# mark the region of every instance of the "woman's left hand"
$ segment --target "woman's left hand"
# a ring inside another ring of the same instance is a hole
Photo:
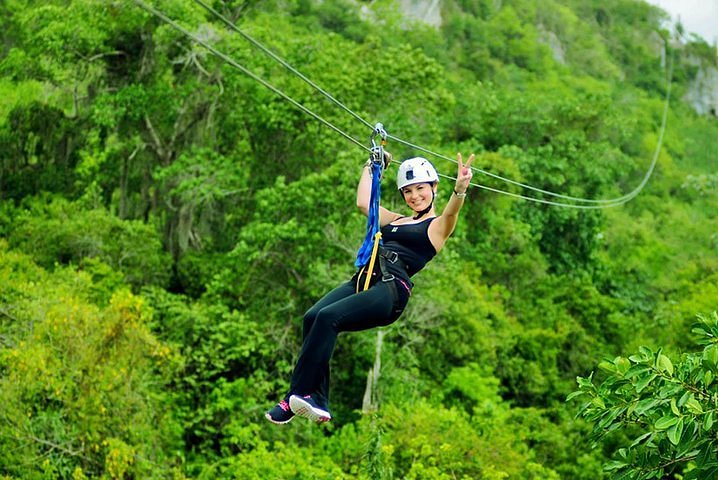
[[[472,162],[476,156],[472,153],[464,165],[462,161],[462,157],[461,153],[457,153],[458,170],[455,189],[459,193],[465,193],[468,188],[471,178],[472,180],[473,173],[470,167],[471,162]]]

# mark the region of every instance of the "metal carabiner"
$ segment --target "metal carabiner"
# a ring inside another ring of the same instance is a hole
[[[382,145],[386,144],[386,140],[388,135],[384,128],[383,124],[379,122],[375,125],[374,130],[372,136],[372,143],[374,138],[378,135],[381,137],[382,141]]]
[[[382,123],[378,122],[375,126],[370,139],[372,145],[371,150],[371,160],[376,163],[380,163],[383,169],[385,168],[384,161],[384,153],[383,146],[386,145],[388,135]],[[375,139],[377,135],[380,136],[381,140],[379,144],[376,143]]]

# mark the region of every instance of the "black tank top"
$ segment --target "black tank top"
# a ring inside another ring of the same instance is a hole
[[[396,225],[388,224],[381,228],[383,246],[386,250],[395,251],[406,266],[405,272],[393,264],[387,263],[387,268],[396,276],[408,281],[410,277],[418,272],[436,255],[436,251],[428,236],[428,227],[436,217],[433,217],[414,224],[404,224]]]

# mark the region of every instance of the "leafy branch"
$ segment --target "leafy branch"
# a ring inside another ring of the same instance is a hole
[[[600,385],[594,384],[593,373],[587,378],[577,377],[579,389],[568,396],[567,401],[584,395],[590,398],[581,405],[578,414],[593,424],[592,437],[597,441],[601,441],[612,432],[619,431],[629,434],[637,427],[643,431],[628,447],[618,449],[618,459],[604,465],[605,470],[613,472],[614,479],[637,480],[664,478],[665,474],[683,468],[684,480],[710,478],[718,471],[718,460],[713,445],[717,434],[715,416],[718,406],[718,383],[714,382],[718,368],[718,313],[714,312],[710,317],[699,317],[700,326],[692,331],[699,335],[695,343],[705,346],[701,352],[684,354],[675,364],[660,349],[655,352],[646,347],[640,347],[638,354],[602,362],[598,368],[610,374]]]

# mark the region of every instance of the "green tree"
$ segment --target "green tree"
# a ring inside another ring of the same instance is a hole
[[[144,285],[154,285],[167,286],[170,274],[170,260],[163,250],[160,238],[153,227],[140,221],[124,221],[113,215],[101,206],[87,206],[86,201],[93,203],[91,198],[75,202],[69,202],[61,197],[51,196],[47,198],[38,198],[25,202],[25,208],[18,208],[11,225],[6,228],[12,232],[7,236],[10,245],[28,253],[43,267],[52,268],[57,263],[79,266],[92,265],[93,259],[99,260],[124,276],[125,280],[137,289]]]
[[[126,287],[116,290],[106,304],[98,305],[91,300],[96,286],[88,273],[62,268],[50,273],[36,266],[28,256],[8,251],[6,243],[0,244],[0,382],[0,471],[13,477],[31,479],[104,477],[109,478],[167,478],[178,464],[176,452],[178,432],[171,412],[166,411],[167,397],[157,385],[166,383],[178,359],[170,348],[157,340],[147,327],[151,314],[142,298],[131,294]]]
[[[584,398],[579,414],[593,424],[592,438],[602,441],[612,440],[620,446],[613,460],[604,466],[616,479],[639,480],[681,475],[684,479],[709,479],[718,475],[718,459],[715,448],[716,419],[718,391],[714,382],[718,368],[718,312],[711,315],[699,317],[699,325],[692,331],[697,335],[696,344],[702,346],[702,351],[683,354],[679,360],[672,360],[659,349],[655,351],[642,346],[638,353],[627,358],[621,357],[602,362],[599,366],[606,376],[600,383],[594,382],[593,375],[578,379],[579,389],[567,398]]]

